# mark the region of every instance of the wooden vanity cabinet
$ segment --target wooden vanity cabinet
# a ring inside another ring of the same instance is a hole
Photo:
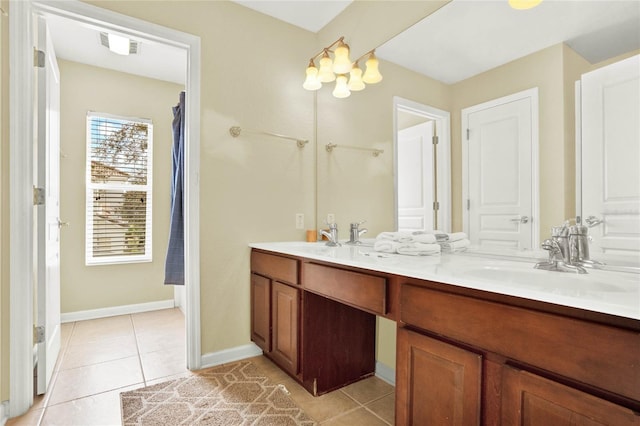
[[[284,370],[294,376],[298,375],[299,367],[298,363],[299,353],[299,313],[300,309],[299,268],[299,261],[296,259],[253,251],[251,257],[251,340],[262,349],[264,353]]]
[[[321,290],[334,289],[335,270],[331,268],[313,269],[319,265],[310,266],[312,270],[324,273],[308,275],[314,291],[306,289],[302,278],[304,269],[309,265],[302,259],[252,250],[251,257],[251,340],[263,350],[264,354],[298,381],[313,395],[320,395],[375,374],[375,346],[376,324],[375,314],[328,297],[335,296],[332,290],[323,295]],[[355,274],[342,270],[338,275],[346,286],[352,283],[354,277],[375,283],[377,289],[382,278]],[[369,298],[363,299],[372,306],[384,306],[386,301],[381,299],[375,303]],[[354,304],[363,303],[361,298],[355,298]]]
[[[400,318],[398,334],[396,385],[396,425],[576,425],[640,425],[640,332],[609,325],[444,291],[441,284],[425,282],[403,283],[400,292]]]
[[[476,425],[480,423],[482,357],[478,354],[427,336],[409,330],[405,328],[400,328],[397,335],[397,352],[398,362],[396,376],[404,379],[397,382],[396,403],[396,425]]]

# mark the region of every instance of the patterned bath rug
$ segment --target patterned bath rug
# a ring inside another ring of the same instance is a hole
[[[191,376],[162,383],[120,394],[122,421],[123,426],[137,425],[170,426],[178,425],[263,426],[309,426],[318,424],[293,402],[284,386],[271,383],[251,361],[243,361],[232,364],[223,365],[199,371]]]

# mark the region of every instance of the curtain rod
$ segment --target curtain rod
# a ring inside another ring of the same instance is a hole
[[[299,148],[304,148],[309,141],[305,139],[302,139],[280,134],[265,131],[248,129],[243,129],[239,126],[232,126],[229,130],[230,135],[235,138],[240,136],[243,131],[258,134],[266,135],[280,138],[295,141]]]
[[[378,149],[361,147],[355,146],[345,145],[341,145],[329,143],[325,146],[327,152],[332,152],[334,148],[342,148],[356,150],[367,151],[371,152],[374,157],[378,157],[380,154],[384,153],[384,150]]]

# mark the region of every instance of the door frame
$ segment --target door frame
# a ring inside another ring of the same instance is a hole
[[[394,190],[394,229],[398,230],[398,158],[397,154],[398,146],[398,110],[422,116],[434,121],[437,131],[439,148],[437,152],[437,189],[439,206],[438,219],[439,229],[446,232],[451,231],[452,216],[451,203],[451,153],[450,130],[450,112],[397,96],[393,96],[393,151],[394,155],[393,164]]]
[[[55,14],[86,23],[172,45],[186,50],[188,65],[186,88],[188,95],[186,101],[185,146],[185,292],[186,354],[187,368],[194,370],[201,367],[200,310],[199,206],[201,45],[200,37],[175,30],[77,1],[59,2],[44,0],[26,0],[12,3],[9,18],[9,66],[11,71],[9,84],[10,134],[9,214],[10,230],[10,348],[9,359],[11,368],[9,412],[12,417],[27,412],[33,402],[33,320],[34,246],[33,211],[34,131],[32,127],[34,120],[33,48],[32,18],[35,13]]]
[[[460,136],[462,148],[462,193],[461,202],[463,226],[463,232],[469,234],[469,210],[465,208],[469,193],[468,182],[469,176],[468,145],[465,141],[466,130],[468,127],[468,118],[471,113],[527,98],[531,98],[531,124],[532,128],[531,153],[531,172],[532,186],[531,190],[532,222],[532,249],[539,247],[540,218],[539,201],[539,105],[538,88],[534,87],[526,90],[461,109],[461,127]]]

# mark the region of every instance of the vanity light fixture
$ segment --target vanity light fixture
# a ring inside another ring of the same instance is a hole
[[[349,56],[350,52],[349,46],[344,41],[344,36],[340,38],[311,58],[306,71],[306,78],[303,84],[304,89],[312,91],[320,89],[323,83],[337,82],[332,93],[336,98],[345,98],[351,95],[351,91],[362,91],[368,84],[374,84],[380,82],[383,78],[379,70],[379,62],[375,55],[375,48],[352,62]],[[359,66],[359,61],[368,56],[365,67],[364,75]],[[315,61],[321,55],[319,62],[320,68],[316,68]],[[337,45],[336,50],[331,49]],[[330,57],[333,52],[333,59]]]
[[[524,10],[533,8],[540,4],[543,0],[508,0],[509,5],[514,9],[520,10]]]

